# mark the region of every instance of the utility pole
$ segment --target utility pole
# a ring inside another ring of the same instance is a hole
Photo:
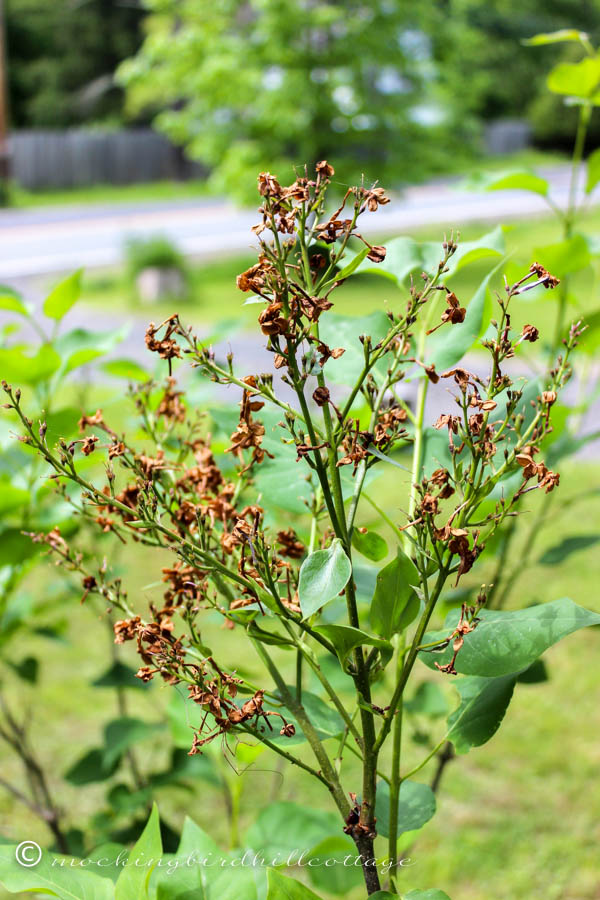
[[[5,33],[4,0],[0,0],[0,206],[8,205],[9,197],[10,160],[8,141],[7,78],[7,71],[5,45]]]

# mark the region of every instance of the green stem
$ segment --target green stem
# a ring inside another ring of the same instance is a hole
[[[388,855],[390,863],[390,887],[396,892],[395,878],[397,871],[398,818],[400,791],[402,780],[400,773],[403,713],[402,696],[399,702],[394,721],[390,786],[390,801],[388,851]],[[397,649],[396,665],[397,677],[401,676],[403,664],[404,633]]]
[[[290,692],[276,666],[264,647],[257,641],[252,639],[255,649],[277,686],[279,694],[282,700],[298,722],[320,766],[321,781],[326,784],[340,813],[345,821],[350,811],[348,800],[336,773],[315,729],[302,706]]]

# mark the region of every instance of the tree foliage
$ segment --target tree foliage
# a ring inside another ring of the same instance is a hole
[[[74,3],[69,0],[7,0],[5,13],[8,57],[8,85],[12,120],[16,127],[63,127],[94,119],[119,118],[122,110],[122,93],[114,83],[113,73],[119,62],[137,49],[141,39],[142,8],[134,2],[126,4],[115,0],[90,0]]]
[[[137,56],[120,67],[119,80],[128,87],[130,110],[154,109],[157,126],[194,156],[212,168],[219,187],[238,189],[251,181],[255,171],[269,167],[281,169],[306,161],[310,164],[334,154],[337,160],[340,180],[359,179],[362,172],[372,179],[374,171],[397,180],[410,177],[440,154],[433,141],[424,150],[424,87],[431,77],[429,43],[423,31],[418,29],[418,3],[397,4],[382,0],[366,4],[360,0],[306,3],[302,0],[149,0],[150,15],[147,21],[147,38]]]

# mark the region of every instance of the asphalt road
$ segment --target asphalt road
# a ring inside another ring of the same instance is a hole
[[[225,201],[200,199],[154,202],[125,205],[72,207],[0,211],[0,279],[9,280],[73,270],[79,267],[91,268],[115,265],[121,261],[125,242],[132,237],[146,237],[158,234],[166,235],[186,254],[201,259],[245,251],[254,245],[250,228],[258,220],[255,212],[237,209]],[[399,234],[415,227],[437,224],[442,228],[458,228],[468,222],[508,221],[540,213],[548,208],[541,197],[520,191],[503,191],[488,193],[469,192],[457,182],[437,181],[409,188],[367,220],[363,228],[365,234]],[[567,166],[558,166],[541,173],[551,182],[551,197],[560,208],[567,205],[569,174]]]

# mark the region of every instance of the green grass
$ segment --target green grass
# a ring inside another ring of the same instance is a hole
[[[211,189],[206,180],[196,179],[187,181],[167,180],[127,185],[108,185],[102,184],[61,189],[28,190],[16,185],[11,186],[11,204],[18,208],[32,208],[40,206],[52,206],[131,203],[175,200],[211,196]],[[507,168],[532,168],[564,162],[566,158],[561,154],[529,149],[517,153],[478,158],[468,161],[462,160],[451,170],[454,175],[467,175],[474,169],[490,172]]]
[[[205,180],[194,179],[186,181],[164,180],[155,182],[124,185],[115,185],[101,184],[61,189],[48,189],[36,191],[28,190],[16,185],[11,186],[11,205],[17,208],[32,208],[52,206],[69,206],[113,204],[125,204],[145,202],[181,200],[209,196],[210,192]]]
[[[249,254],[200,265],[190,263],[190,300],[177,306],[183,318],[196,324],[213,323],[225,319],[235,320],[241,328],[254,329],[260,306],[243,304],[251,295],[241,295],[235,284],[236,275],[252,264],[256,258]],[[136,298],[134,289],[121,270],[85,273],[84,279],[83,302],[94,308],[121,313],[125,310],[145,318],[160,321],[174,311],[173,301],[143,307]],[[383,277],[361,275],[350,279],[332,295],[336,311],[352,315],[363,315],[387,305],[394,310],[404,305],[406,294]],[[550,215],[506,226],[506,244],[510,259],[509,271],[524,273],[536,257],[538,248],[560,241],[560,227]],[[556,294],[541,288],[529,294],[525,294],[513,306],[513,322],[518,328],[527,322],[537,323],[543,336],[551,337],[556,313]],[[572,279],[571,293],[574,299],[569,314],[574,317],[597,309],[600,305],[597,281],[589,269]],[[496,261],[491,257],[463,269],[451,283],[462,302],[468,303],[483,278]],[[416,240],[442,241],[445,229],[443,224],[412,233]],[[600,232],[600,209],[593,209],[583,217],[581,227],[592,234]],[[478,238],[492,226],[472,224],[461,231],[460,239],[466,241]],[[502,289],[502,275],[499,271],[493,286]]]

